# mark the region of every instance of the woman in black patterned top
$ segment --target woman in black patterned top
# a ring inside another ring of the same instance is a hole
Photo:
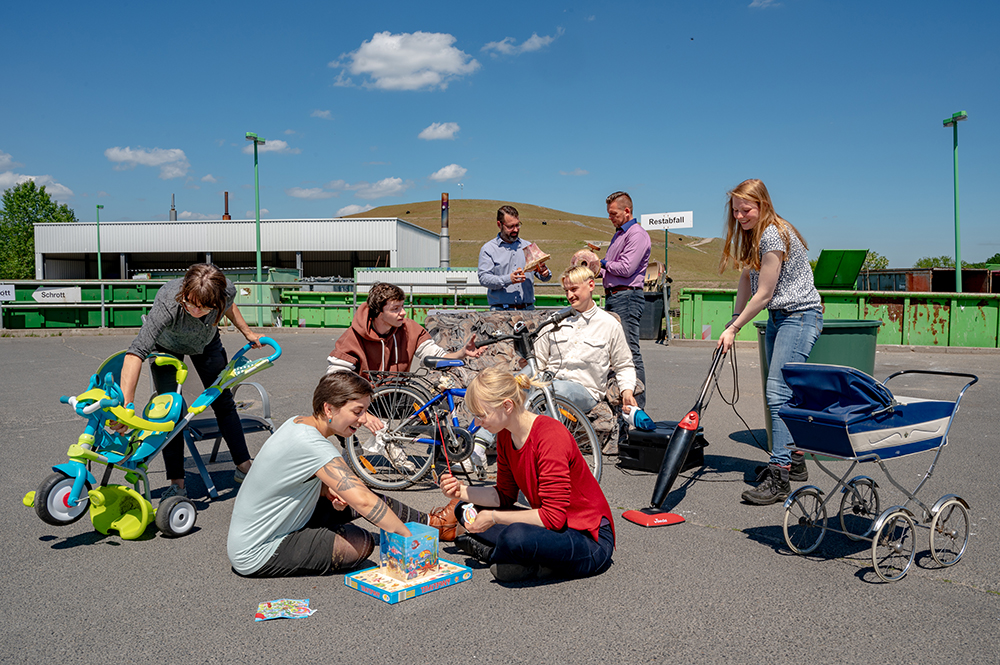
[[[780,370],[787,362],[805,362],[822,329],[822,308],[819,294],[815,288],[805,241],[795,227],[776,213],[764,182],[750,178],[730,191],[726,209],[726,238],[719,270],[723,272],[731,263],[741,271],[733,317],[720,337],[718,345],[728,352],[740,329],[766,308],[769,312],[764,344],[769,367],[765,393],[772,424],[772,450],[769,465],[760,471],[758,487],[743,492],[742,498],[750,504],[766,505],[785,500],[790,492],[790,480],[806,480],[808,476],[801,453],[793,458],[787,447],[794,441],[777,412],[792,396]]]

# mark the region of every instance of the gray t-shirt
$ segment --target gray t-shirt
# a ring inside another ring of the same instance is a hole
[[[821,299],[814,285],[813,273],[808,261],[807,251],[795,233],[789,230],[791,249],[786,247],[776,226],[771,225],[762,233],[760,241],[760,256],[762,261],[766,252],[777,251],[785,254],[778,281],[767,308],[771,310],[781,310],[794,312],[821,308]],[[749,273],[751,282],[751,295],[756,294],[759,280],[759,272],[751,269]]]
[[[176,298],[181,289],[183,278],[178,278],[163,285],[156,294],[153,305],[137,336],[127,351],[143,359],[154,350],[157,345],[175,353],[185,355],[200,355],[217,333],[216,320],[220,314],[214,309],[204,316],[197,318],[190,315]],[[236,288],[227,278],[226,283],[224,311],[229,309],[235,300]]]
[[[238,492],[232,513],[227,545],[228,557],[234,569],[242,575],[252,574],[267,562],[287,535],[303,528],[312,516],[321,494],[322,482],[315,475],[323,466],[341,455],[335,446],[310,425],[296,423],[294,417],[284,422],[263,445]]]

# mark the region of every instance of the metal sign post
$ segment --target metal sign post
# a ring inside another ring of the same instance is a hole
[[[648,231],[657,230],[664,230],[664,264],[666,273],[663,286],[664,306],[664,313],[666,324],[666,342],[673,338],[669,312],[670,298],[670,287],[666,279],[669,275],[668,251],[669,247],[669,230],[679,228],[693,228],[693,210],[683,212],[675,212],[641,215],[640,225]]]

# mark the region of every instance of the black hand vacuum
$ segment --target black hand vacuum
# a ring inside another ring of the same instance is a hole
[[[711,369],[704,383],[699,397],[694,406],[678,424],[670,437],[656,481],[650,507],[639,510],[630,510],[623,513],[625,519],[645,527],[665,526],[685,522],[684,518],[677,514],[665,511],[662,507],[680,470],[683,466],[695,440],[702,410],[706,405],[717,382],[717,373],[726,354],[719,346],[715,352]]]

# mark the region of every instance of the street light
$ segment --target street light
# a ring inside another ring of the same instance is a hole
[[[943,127],[953,127],[954,187],[955,233],[956,292],[962,293],[962,273],[960,243],[959,200],[958,157],[958,122],[966,120],[967,116],[966,111],[959,111],[943,121]]]
[[[257,295],[257,306],[255,309],[258,315],[254,318],[258,325],[261,325],[260,309],[261,299],[262,266],[261,255],[260,222],[259,184],[258,169],[258,145],[263,145],[266,143],[265,139],[258,137],[256,133],[246,132],[246,140],[253,141],[254,147],[254,163],[256,214],[256,281],[258,282],[256,291]]]
[[[105,328],[105,311],[104,288],[102,280],[101,250],[100,241],[99,211],[105,207],[100,204],[96,204],[97,247],[97,263],[99,286],[101,293],[101,328]]]

